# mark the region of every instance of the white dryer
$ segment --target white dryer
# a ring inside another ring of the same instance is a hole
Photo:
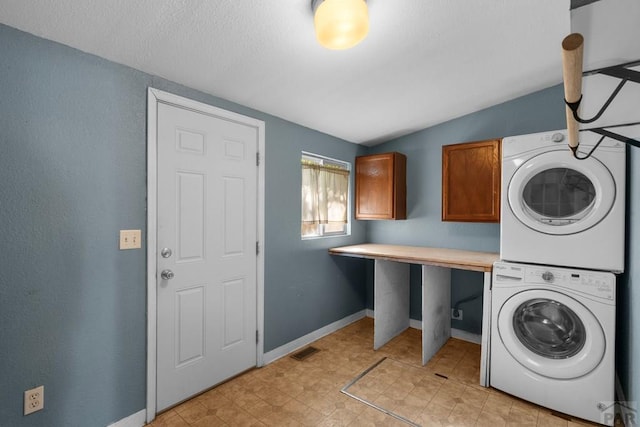
[[[609,425],[613,423],[615,341],[615,277],[613,273],[498,262],[494,263],[491,318],[490,386],[542,406],[581,418]]]
[[[626,146],[621,142],[606,138],[587,160],[576,160],[569,151],[565,129],[553,132],[549,132],[503,138],[502,144],[502,180],[500,256],[501,260],[622,272],[624,267],[625,223],[625,188]],[[599,139],[599,135],[591,132],[580,132],[580,151],[585,155]],[[626,131],[640,133],[640,126]]]

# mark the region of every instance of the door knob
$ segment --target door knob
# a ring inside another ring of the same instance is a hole
[[[169,280],[173,278],[174,276],[174,274],[172,270],[170,270],[166,269],[161,272],[161,278],[165,280]]]
[[[172,250],[169,248],[166,247],[161,250],[161,256],[164,258],[169,258],[172,254]]]

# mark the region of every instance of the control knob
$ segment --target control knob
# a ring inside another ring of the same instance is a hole
[[[552,272],[548,271],[545,271],[542,275],[542,279],[547,282],[551,282],[554,280],[554,276]]]

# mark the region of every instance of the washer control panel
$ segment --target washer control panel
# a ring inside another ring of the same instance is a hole
[[[545,284],[571,290],[603,299],[615,301],[615,288],[616,278],[613,273],[584,270],[568,269],[545,266],[528,265],[497,262],[494,266],[494,284],[513,284],[518,283],[525,285]]]
[[[541,276],[544,281],[549,282],[553,282],[555,278],[554,274],[552,272],[548,271],[544,271]]]

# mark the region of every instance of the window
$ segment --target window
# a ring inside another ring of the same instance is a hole
[[[303,152],[301,160],[302,179],[301,228],[301,235],[303,239],[329,236],[344,235],[349,235],[349,182],[351,165],[349,163]]]

